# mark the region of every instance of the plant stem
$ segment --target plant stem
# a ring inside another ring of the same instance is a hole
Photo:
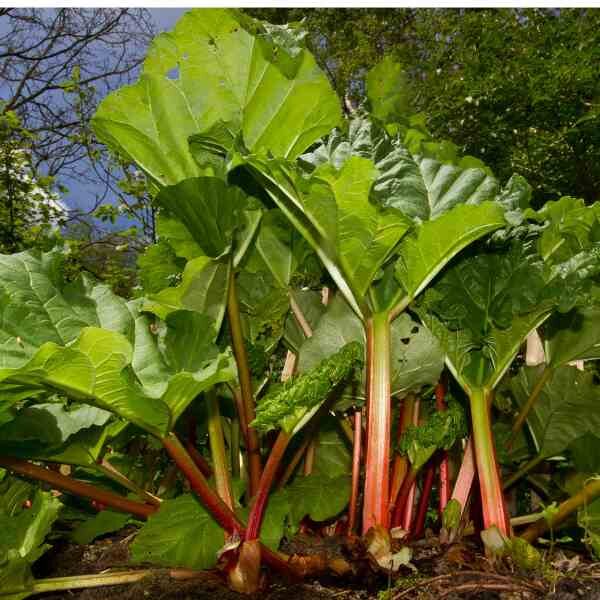
[[[428,507],[433,485],[436,469],[436,458],[433,458],[430,462],[427,468],[419,501],[418,506],[416,519],[412,536],[417,539],[423,536]]]
[[[216,489],[218,494],[228,507],[233,510],[234,504],[229,471],[227,463],[227,457],[223,434],[222,424],[217,395],[213,388],[206,393],[206,398],[208,417],[208,425],[209,441],[214,468]]]
[[[461,507],[461,515],[464,514],[465,509],[469,499],[475,476],[475,460],[473,444],[473,440],[471,436],[466,444],[461,465],[455,483],[451,498],[459,502]]]
[[[25,589],[21,587],[1,591],[7,594],[16,594],[27,592],[35,594],[75,589],[82,589],[106,586],[122,585],[139,581],[159,571],[152,569],[132,570],[114,573],[105,573],[41,579],[34,581],[32,586]],[[205,572],[195,571],[184,569],[174,569],[169,572],[169,576],[174,579],[181,580],[200,578],[208,576]]]
[[[535,523],[529,527],[522,533],[520,537],[531,543],[535,542],[538,538],[550,528],[554,529],[581,507],[586,505],[595,499],[600,496],[600,479],[594,479],[588,483],[576,494],[560,504],[557,511],[549,522],[544,518]]]
[[[248,541],[258,539],[261,525],[268,499],[270,490],[283,456],[291,438],[289,434],[281,430],[272,448],[262,474],[259,487],[249,517],[245,540]]]
[[[236,287],[234,270],[230,269],[227,305],[227,312],[232,341],[233,351],[237,366],[241,393],[244,409],[239,415],[240,421],[244,421],[242,428],[247,434],[247,445],[249,480],[248,494],[252,498],[257,491],[261,475],[261,468],[260,445],[257,431],[250,424],[255,418],[255,410],[250,369],[245,346]]]
[[[447,450],[440,450],[439,475],[439,512],[440,518],[450,498],[449,462]],[[437,411],[445,411],[447,408],[445,401],[446,391],[446,382],[444,376],[437,385],[435,390],[436,404]]]
[[[315,437],[313,436],[308,445],[305,454],[303,472],[304,476],[309,476],[312,472],[314,464],[317,442]]]
[[[390,322],[388,313],[376,313],[366,322],[367,356],[367,449],[365,469],[365,480],[363,514],[363,535],[372,527],[378,525],[387,528],[389,523],[389,463],[391,410],[390,387],[391,365]]]
[[[110,479],[116,482],[137,495],[147,503],[159,507],[162,501],[162,499],[143,489],[132,481],[107,461],[104,457],[101,461],[96,464],[97,469]]]
[[[503,535],[510,537],[510,525],[502,490],[499,470],[497,462],[491,425],[491,390],[484,388],[475,388],[469,394],[470,400],[474,445],[475,455],[480,486],[484,526],[485,530],[495,525]]]
[[[407,503],[409,502],[414,483],[415,483],[418,472],[411,467],[404,478],[403,482],[397,497],[392,517],[392,527],[396,527],[403,526],[405,520]]]
[[[407,457],[397,453],[394,459],[390,489],[390,497],[389,502],[390,508],[390,512],[392,512],[396,502],[397,497],[409,467]],[[400,439],[413,420],[415,401],[415,394],[409,393],[404,399],[400,412],[398,437]]]
[[[169,433],[162,441],[164,447],[188,480],[193,490],[201,500],[205,507],[211,514],[223,529],[229,532],[239,532],[242,528],[241,523],[233,512],[227,505],[213,490],[209,485],[205,478],[174,433]]]
[[[552,368],[546,366],[543,371],[531,392],[526,402],[522,407],[513,424],[510,437],[507,443],[507,448],[510,449],[514,443],[518,434],[521,430],[528,416],[539,396],[545,385],[552,376],[553,372]]]
[[[23,476],[45,482],[60,490],[82,497],[90,498],[118,511],[129,513],[144,520],[156,511],[156,507],[151,505],[133,501],[93,485],[76,480],[69,477],[23,460],[11,457],[0,456],[0,466],[6,469]]]
[[[194,445],[193,445],[188,441],[186,445],[186,449],[188,453],[198,468],[202,473],[206,477],[212,477],[213,472],[211,467],[206,460]]]
[[[505,490],[509,489],[513,485],[522,477],[528,473],[540,463],[544,460],[544,456],[536,456],[527,462],[504,482],[504,486],[503,489]]]
[[[349,506],[348,519],[348,530],[351,535],[355,532],[358,512],[358,499],[360,478],[362,435],[362,411],[359,409],[355,409],[354,416],[353,456],[351,493]]]
[[[231,469],[232,477],[236,478],[240,478],[240,425],[239,418],[235,417],[231,421],[231,438],[230,449]]]
[[[161,440],[166,450],[186,477],[194,491],[207,509],[220,526],[228,532],[237,532],[243,538],[246,532],[246,528],[238,518],[209,486],[206,480],[174,433],[170,434]],[[281,553],[273,551],[261,544],[261,555],[265,560],[265,562],[280,572],[292,578],[297,577],[297,572],[288,562],[287,557]]]

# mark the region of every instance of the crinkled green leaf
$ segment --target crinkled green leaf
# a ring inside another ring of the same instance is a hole
[[[159,212],[156,216],[156,230],[160,240],[166,241],[173,250],[176,256],[183,258],[189,261],[200,256],[204,256],[204,253],[199,245],[195,241],[186,226],[177,219],[170,216],[164,212]]]
[[[371,159],[379,172],[370,195],[381,205],[398,209],[410,217],[425,220],[434,219],[458,204],[479,204],[487,200],[493,200],[498,192],[498,182],[482,168],[461,166],[443,163],[439,159],[422,155],[420,142],[416,154],[401,140],[388,134],[382,126],[366,117],[351,120],[347,136],[336,132],[320,147],[311,153],[301,157],[304,161],[315,166],[328,162],[339,169],[352,156],[359,156]]]
[[[600,412],[598,408],[598,399],[600,395],[600,387],[594,383],[592,373],[580,371],[574,367],[563,366],[555,369],[551,378],[543,388],[527,419],[527,423],[540,456],[546,458],[556,455],[564,451],[573,442],[586,434],[600,431]],[[522,367],[517,375],[510,379],[510,387],[518,406],[523,406],[539,378],[542,366],[536,367]]]
[[[274,36],[271,29],[230,9],[200,9],[187,12],[171,32],[159,34],[150,47],[139,82],[111,93],[101,104],[93,120],[93,127],[97,137],[115,151],[135,162],[158,185],[168,185],[202,174],[188,147],[188,137],[211,129],[218,122],[234,124],[246,147],[257,152],[270,152],[276,156],[294,158],[341,121],[341,111],[338,99],[325,75],[317,66],[311,54],[297,45],[291,55],[285,37]]]
[[[150,563],[154,565],[166,567],[178,567],[202,570],[214,567],[217,560],[217,553],[224,544],[224,532],[196,498],[188,493],[171,500],[164,500],[156,514],[151,516],[140,530],[131,546],[131,555],[133,563]]]
[[[413,469],[418,470],[428,461],[436,450],[441,449],[449,450],[457,440],[467,436],[467,427],[465,414],[463,409],[456,401],[450,401],[446,410],[433,412],[425,423],[418,426],[411,425],[401,437],[399,447],[400,452],[408,456]]]
[[[295,433],[301,423],[306,422],[307,415],[311,414],[315,408],[324,402],[340,383],[347,379],[355,370],[362,368],[364,351],[362,345],[357,342],[351,342],[342,347],[338,352],[320,362],[318,365],[301,375],[290,379],[262,399],[256,409],[256,419],[252,422],[255,428],[265,431],[276,428],[281,428],[289,433]]]
[[[336,418],[330,416],[324,418],[320,423],[319,430],[315,438],[316,446],[313,469],[313,472],[322,474],[331,477],[346,475],[351,472],[352,462],[351,447],[349,442],[342,432]]]

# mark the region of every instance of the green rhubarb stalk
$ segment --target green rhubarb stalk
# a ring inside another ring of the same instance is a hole
[[[99,462],[97,463],[96,468],[111,480],[116,482],[135,494],[149,504],[156,506],[160,506],[162,499],[154,495],[136,484],[117,469],[107,460],[104,458]]]
[[[209,441],[214,470],[216,489],[218,494],[229,508],[233,510],[234,504],[230,476],[227,461],[227,455],[224,440],[222,424],[217,395],[213,388],[206,393],[206,397],[208,417],[208,427]]]
[[[492,391],[486,388],[473,388],[469,393],[477,470],[479,478],[485,530],[495,525],[503,535],[510,536],[510,525],[503,495],[498,465],[496,457],[491,424],[491,399]]]
[[[247,445],[249,480],[248,488],[250,497],[254,496],[258,488],[261,474],[261,468],[260,445],[257,431],[251,424],[255,418],[255,406],[252,388],[251,374],[243,335],[239,304],[237,294],[234,270],[230,268],[229,285],[227,307],[228,320],[231,334],[233,351],[237,366],[241,394],[243,402],[243,411],[240,411],[239,418],[245,422],[242,428],[247,434]]]
[[[390,321],[389,314],[384,312],[375,314],[366,321],[367,353],[367,446],[365,470],[366,475],[363,508],[363,535],[376,524],[387,528],[389,523],[389,468],[390,446],[391,406],[390,393],[391,361]]]
[[[536,456],[528,461],[519,469],[504,482],[504,490],[506,490],[513,486],[520,478],[526,475],[540,463],[544,460],[544,456]]]
[[[565,521],[571,515],[583,506],[585,506],[600,496],[600,479],[593,479],[576,494],[560,504],[556,511],[550,519],[543,518],[538,521],[529,527],[519,536],[530,543],[533,543],[550,528],[555,528]]]
[[[24,593],[35,594],[77,589],[83,589],[107,586],[123,585],[137,582],[160,571],[149,569],[142,570],[132,570],[115,573],[107,573],[51,578],[36,580],[30,585],[0,590],[3,595],[16,595]],[[181,580],[193,579],[208,576],[204,572],[181,569],[174,569],[169,571],[169,576],[174,579]]]
[[[545,367],[535,386],[532,390],[526,402],[522,407],[513,424],[510,437],[507,443],[507,447],[510,449],[514,443],[526,420],[545,385],[552,376],[553,372],[553,369],[549,367]]]

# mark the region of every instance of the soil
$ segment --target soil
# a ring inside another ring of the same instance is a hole
[[[577,554],[567,556],[559,552],[544,560],[543,573],[525,574],[506,564],[492,564],[467,543],[456,544],[443,550],[435,538],[428,538],[413,545],[413,558],[411,567],[402,567],[393,581],[384,576],[368,574],[364,563],[352,577],[323,579],[294,583],[272,579],[260,594],[255,595],[255,600],[438,600],[537,600],[542,598],[552,600],[600,600],[600,563],[589,563]],[[239,600],[244,597],[229,590],[217,572],[207,572],[192,580],[180,581],[171,579],[167,570],[157,570],[150,577],[133,584],[38,595],[39,600]],[[118,534],[86,546],[59,542],[35,565],[35,577],[40,578],[89,574],[130,569],[128,545],[136,529],[127,528]],[[328,547],[328,553],[336,553],[334,540],[323,541],[319,543]],[[305,552],[311,541],[301,538],[297,543]]]

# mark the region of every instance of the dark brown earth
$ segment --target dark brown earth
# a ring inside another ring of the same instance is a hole
[[[600,563],[591,563],[574,554],[567,556],[558,551],[551,558],[545,557],[542,569],[532,574],[524,574],[507,564],[493,564],[476,552],[476,547],[463,542],[442,551],[434,537],[413,546],[413,565],[416,570],[403,567],[394,582],[383,576],[368,575],[364,570],[350,578],[313,580],[294,584],[278,580],[271,580],[264,591],[253,598],[263,600],[397,600],[406,599],[429,600],[439,599],[456,600],[535,600],[539,599],[562,600],[600,600]],[[214,572],[202,574],[196,580],[176,581],[170,578],[167,570],[157,570],[153,575],[135,584],[53,593],[37,596],[40,600],[239,600],[244,597],[227,589],[218,573]],[[117,535],[96,542],[87,546],[59,543],[36,564],[35,574],[37,578],[90,574],[113,570],[130,569],[128,544],[132,537],[134,529],[126,529]],[[297,541],[304,550],[309,542],[305,539]],[[318,545],[335,545],[321,540]]]

